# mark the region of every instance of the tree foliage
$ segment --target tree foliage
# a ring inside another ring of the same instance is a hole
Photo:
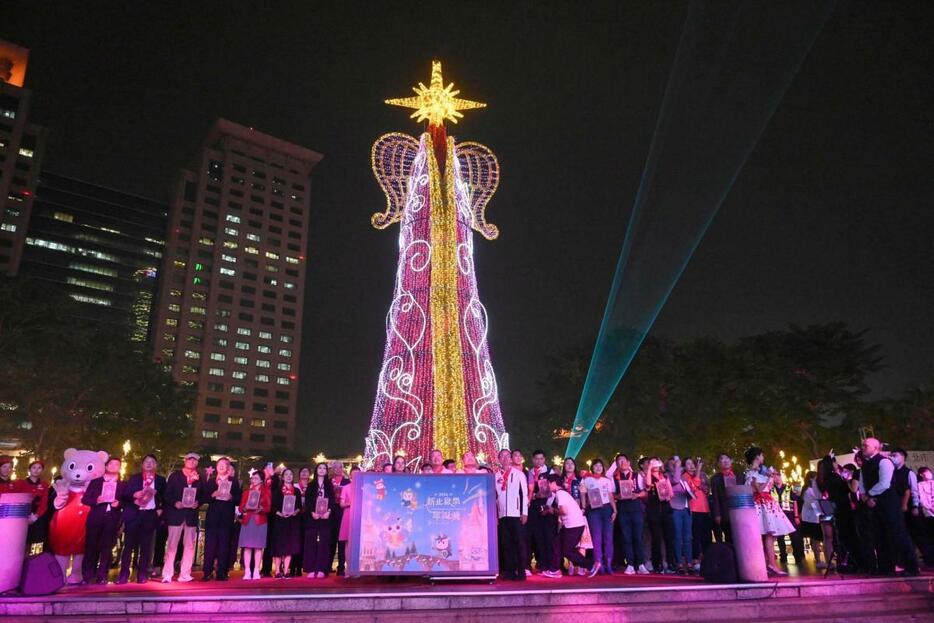
[[[18,441],[20,446],[33,455],[57,464],[67,446],[101,449],[120,456],[123,443],[127,438],[140,453],[153,451],[165,456],[174,456],[183,450],[191,434],[192,424],[189,414],[191,395],[150,359],[142,344],[130,342],[128,329],[84,317],[88,309],[41,283],[25,279],[1,279],[0,284],[0,383],[0,438]]]
[[[731,344],[705,337],[676,344],[648,336],[601,417],[600,423],[589,439],[582,458],[612,456],[621,451],[637,455],[699,455],[712,458],[722,450],[737,456],[749,445],[756,444],[773,453],[780,449],[803,456],[817,457],[833,448],[844,452],[858,442],[857,427],[873,422],[885,429],[887,439],[911,445],[919,438],[919,427],[928,438],[934,397],[930,389],[918,388],[906,399],[877,404],[869,401],[868,377],[881,367],[877,346],[867,344],[865,332],[854,332],[841,322],[803,327],[792,325],[785,329],[748,337]],[[558,356],[542,386],[543,408],[520,414],[513,433],[517,444],[526,447],[544,445],[549,453],[563,453],[567,440],[561,437],[573,420],[589,363],[589,352],[581,347]]]

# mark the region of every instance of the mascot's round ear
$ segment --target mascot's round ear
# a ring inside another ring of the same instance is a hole
[[[99,450],[98,455],[103,463],[107,464],[110,454],[105,451],[100,451]]]
[[[64,455],[64,460],[68,460],[72,458],[76,455],[78,451],[74,448],[69,448],[65,450]]]

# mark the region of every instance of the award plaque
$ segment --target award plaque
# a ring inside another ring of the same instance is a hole
[[[116,501],[116,493],[118,481],[116,480],[103,480],[101,495],[98,498],[98,503],[112,503]]]
[[[231,498],[231,493],[232,481],[229,479],[218,481],[217,495],[215,499],[223,501],[229,501]]]
[[[322,517],[325,514],[329,511],[329,502],[328,498],[324,497],[318,497],[316,501],[315,509],[315,513]]]
[[[153,499],[155,496],[155,490],[153,485],[142,488],[138,494],[138,498],[137,505],[142,508],[146,507]]]
[[[189,486],[183,489],[181,502],[183,508],[197,508],[198,505],[197,500],[197,488]]]
[[[609,503],[609,498],[605,490],[601,486],[597,485],[587,490],[589,504],[591,508],[599,508]]]
[[[625,500],[630,500],[635,498],[635,480],[619,480],[619,491],[620,499]]]
[[[672,499],[673,494],[672,485],[665,477],[656,482],[656,490],[660,501],[668,501]]]
[[[251,490],[248,495],[247,501],[244,507],[244,511],[255,511],[259,509],[260,497],[260,490]]]
[[[286,516],[290,516],[294,514],[296,505],[296,495],[283,495],[282,514]]]

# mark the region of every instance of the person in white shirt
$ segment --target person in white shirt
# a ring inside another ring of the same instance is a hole
[[[521,452],[517,450],[501,449],[498,455],[500,470],[495,474],[496,486],[498,521],[498,532],[500,548],[500,578],[508,580],[526,580],[523,551],[523,545],[526,539],[524,526],[527,522],[529,501],[526,477],[521,467],[523,460]]]
[[[569,575],[574,575],[575,567],[579,570],[586,570],[588,566],[588,561],[577,548],[583,534],[586,521],[582,510],[574,498],[566,491],[560,487],[561,477],[555,473],[548,477],[550,491],[554,496],[560,523],[559,537],[561,556],[570,562]],[[589,576],[594,577],[599,571],[600,567],[599,563],[595,563],[590,569]]]
[[[925,564],[930,567],[934,566],[934,473],[929,467],[921,467],[918,471],[918,482],[921,534],[921,548]]]
[[[616,517],[616,512],[614,490],[614,483],[606,476],[604,462],[599,458],[591,461],[591,473],[581,481],[581,499],[586,509],[586,515],[590,529],[593,546],[595,565],[599,573],[612,575],[613,543],[613,523]]]

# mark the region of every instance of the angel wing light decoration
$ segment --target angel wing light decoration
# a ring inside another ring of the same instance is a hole
[[[373,172],[386,197],[386,210],[372,215],[371,222],[378,230],[400,223],[399,248],[394,294],[386,319],[386,343],[364,458],[366,468],[384,463],[401,454],[410,465],[422,465],[432,449],[440,449],[446,457],[460,459],[467,450],[488,461],[509,444],[499,405],[496,380],[487,344],[487,313],[479,298],[473,258],[473,230],[490,240],[498,238],[499,228],[486,222],[486,208],[499,184],[499,163],[490,149],[476,142],[459,143],[445,134],[444,120],[456,122],[461,110],[486,107],[482,103],[459,99],[452,83],[444,87],[440,62],[433,62],[430,87],[415,87],[416,96],[386,102],[415,109],[414,117],[429,124],[418,139],[400,132],[381,136],[372,147]]]

